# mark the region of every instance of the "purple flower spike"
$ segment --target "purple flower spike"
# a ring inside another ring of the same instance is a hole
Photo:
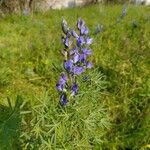
[[[93,66],[94,65],[90,62],[87,62],[86,65],[87,68],[91,69]]]
[[[66,106],[68,102],[67,97],[68,96],[64,93],[62,93],[60,97],[60,102],[62,106]]]
[[[127,10],[125,4],[122,11],[122,13],[121,17],[125,17],[127,13]]]
[[[69,102],[67,98],[69,97],[73,97],[72,98],[77,95],[79,89],[77,83],[78,76],[84,72],[89,68],[90,68],[94,67],[92,63],[88,61],[88,55],[89,57],[92,53],[91,49],[90,48],[90,44],[92,44],[93,39],[89,37],[89,29],[85,26],[85,22],[81,19],[78,19],[77,25],[78,31],[77,33],[75,30],[75,29],[70,30],[65,20],[62,21],[62,29],[64,33],[62,37],[62,40],[65,48],[60,52],[63,54],[64,58],[64,62],[63,66],[66,74],[61,74],[60,78],[57,84],[56,83],[56,88],[58,91],[60,95],[60,103],[62,106],[66,106],[68,103]]]
[[[77,26],[80,31],[81,29],[85,24],[85,23],[82,19],[78,19]]]
[[[76,66],[73,68],[73,72],[75,75],[79,75],[85,71],[83,67],[80,67]]]
[[[67,71],[71,72],[72,70],[73,64],[73,60],[68,60],[64,62],[64,67]]]
[[[77,94],[78,90],[78,85],[75,83],[74,82],[71,88],[72,92],[71,95],[74,96]]]

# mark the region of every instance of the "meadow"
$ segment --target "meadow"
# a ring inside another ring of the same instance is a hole
[[[82,8],[75,8],[63,10],[51,10],[45,13],[39,12],[35,12],[28,16],[13,14],[4,16],[0,18],[0,150],[74,150],[146,150],[150,149],[150,67],[150,6],[137,6],[127,5],[127,15],[120,21],[116,23],[117,18],[122,14],[122,5],[112,5],[108,6],[98,5],[96,6],[89,6]],[[89,28],[91,37],[93,38],[92,48],[93,52],[91,59],[94,65],[94,67],[79,78],[80,89],[75,101],[63,108],[59,103],[59,95],[55,87],[60,75],[60,73],[63,69],[63,58],[60,52],[63,48],[61,40],[61,20],[63,16],[66,19],[70,27],[74,27],[79,17],[83,18]],[[95,34],[95,27],[99,24],[104,26],[102,32]],[[88,79],[84,80],[85,75]]]

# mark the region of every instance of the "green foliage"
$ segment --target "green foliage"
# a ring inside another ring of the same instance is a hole
[[[0,78],[1,76],[0,81],[0,87],[3,87],[8,85],[11,81],[11,70],[8,68],[2,68],[0,71]]]
[[[3,150],[7,150],[14,149],[14,150],[18,147],[19,149],[19,142],[18,144],[19,134],[20,136],[19,132],[21,123],[20,110],[20,106],[22,102],[22,100],[20,96],[18,96],[16,100],[15,106],[12,108],[9,97],[8,99],[9,107],[2,105],[0,105],[0,145],[1,145],[0,149]]]
[[[149,66],[150,43],[149,39],[150,35],[150,16],[149,18],[150,7],[136,6],[127,6],[127,16],[116,25],[112,26],[122,11],[122,6],[104,6],[98,5],[89,7],[70,9],[58,11],[54,10],[44,13],[36,13],[30,16],[11,15],[1,19],[0,26],[0,68],[0,102],[5,104],[6,108],[5,113],[1,113],[0,118],[3,122],[12,113],[11,109],[7,107],[5,100],[9,96],[13,104],[17,95],[21,95],[24,101],[20,114],[22,118],[21,129],[19,123],[11,123],[19,117],[19,110],[14,113],[9,122],[6,123],[5,129],[8,134],[4,134],[4,128],[0,130],[0,134],[7,137],[7,145],[11,146],[14,140],[11,141],[12,137],[17,137],[16,141],[21,147],[20,149],[76,149],[102,149],[123,150],[127,149],[140,150],[145,150],[149,148],[150,140],[150,126],[150,111],[149,107],[150,91],[150,81],[149,77],[150,73]],[[61,31],[60,22],[63,15],[71,27],[80,15],[87,23],[94,39],[94,43],[92,48],[94,52],[92,59],[96,70],[90,71],[80,79],[80,91],[76,99],[71,101],[69,107],[63,108],[58,104],[59,98],[55,89],[55,85],[62,70],[62,58],[59,51],[63,48],[60,39]],[[95,36],[95,26],[101,23],[104,27],[103,32]],[[16,135],[20,129],[22,134],[19,139]]]
[[[92,148],[98,145],[102,145],[102,140],[108,131],[111,125],[109,119],[109,114],[106,106],[100,95],[103,93],[106,87],[107,83],[104,79],[104,76],[96,70],[88,75],[89,79],[87,81],[83,81],[83,77],[81,77],[80,88],[81,86],[81,91],[75,101],[70,101],[71,104],[67,107],[65,109],[58,105],[58,102],[54,100],[54,95],[48,95],[48,93],[43,93],[42,97],[37,97],[37,104],[30,108],[32,116],[29,125],[26,120],[28,120],[25,115],[24,121],[26,130],[23,132],[22,137],[23,146],[27,149],[35,149],[39,147],[42,149],[73,149]],[[91,92],[92,89],[92,94]]]

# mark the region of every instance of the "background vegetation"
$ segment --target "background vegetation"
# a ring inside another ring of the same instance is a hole
[[[40,9],[40,10],[42,9],[38,6],[41,5],[43,5],[45,2],[45,7],[44,11],[46,9],[47,11],[47,4],[48,5],[50,5],[46,3],[48,2],[49,4],[50,0],[49,2],[46,0],[0,0],[0,15],[4,13],[29,13],[31,11],[36,11]],[[102,3],[105,4],[121,4],[134,2],[131,0],[83,0],[83,2],[85,5],[96,4]],[[51,5],[54,5],[59,2],[56,0],[51,0]],[[53,6],[48,6],[49,7],[51,8]]]
[[[149,104],[150,96],[150,39],[150,7],[132,6],[127,6],[127,16],[118,23],[114,24],[122,11],[122,6],[89,6],[91,7],[69,9],[61,11],[52,10],[45,13],[34,13],[29,16],[17,15],[8,15],[0,19],[0,109],[0,150],[13,150],[21,149],[34,150],[65,149],[69,150],[78,149],[86,149],[103,150],[107,149],[114,150],[145,150],[150,148],[150,102]],[[59,104],[59,98],[55,86],[62,69],[62,59],[60,51],[63,47],[60,40],[61,34],[61,29],[60,24],[62,15],[67,20],[70,26],[74,26],[78,17],[82,17],[86,22],[94,39],[94,43],[92,47],[94,53],[92,57],[95,69],[80,77],[80,91],[78,97],[67,108],[62,108]],[[103,25],[103,31],[95,36],[95,26],[99,24]]]

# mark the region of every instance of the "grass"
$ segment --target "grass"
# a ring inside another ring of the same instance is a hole
[[[150,43],[149,39],[150,35],[150,7],[138,6],[128,6],[127,16],[119,23],[113,26],[112,25],[121,13],[123,6],[93,6],[82,8],[77,8],[58,11],[54,10],[44,13],[35,13],[30,16],[10,15],[0,19],[0,104],[1,102],[0,110],[1,114],[0,119],[0,142],[2,150],[19,149],[38,149],[42,150],[53,149],[65,149],[69,150],[74,149],[92,149],[97,150],[101,149],[120,150],[145,150],[150,148],[150,111],[149,107],[150,91]],[[59,97],[55,89],[55,85],[59,77],[60,73],[57,69],[62,70],[62,63],[63,59],[59,52],[63,47],[60,40],[62,31],[60,26],[62,15],[68,21],[69,25],[74,27],[78,17],[82,17],[85,21],[91,32],[91,34],[94,39],[94,43],[92,47],[94,54],[91,59],[94,63],[95,69],[87,73],[91,77],[91,81],[84,83],[80,77],[80,92],[76,99],[76,102],[65,108],[59,107]],[[94,35],[96,24],[102,24],[104,28],[103,32],[97,35]],[[15,136],[17,139],[13,140]]]

